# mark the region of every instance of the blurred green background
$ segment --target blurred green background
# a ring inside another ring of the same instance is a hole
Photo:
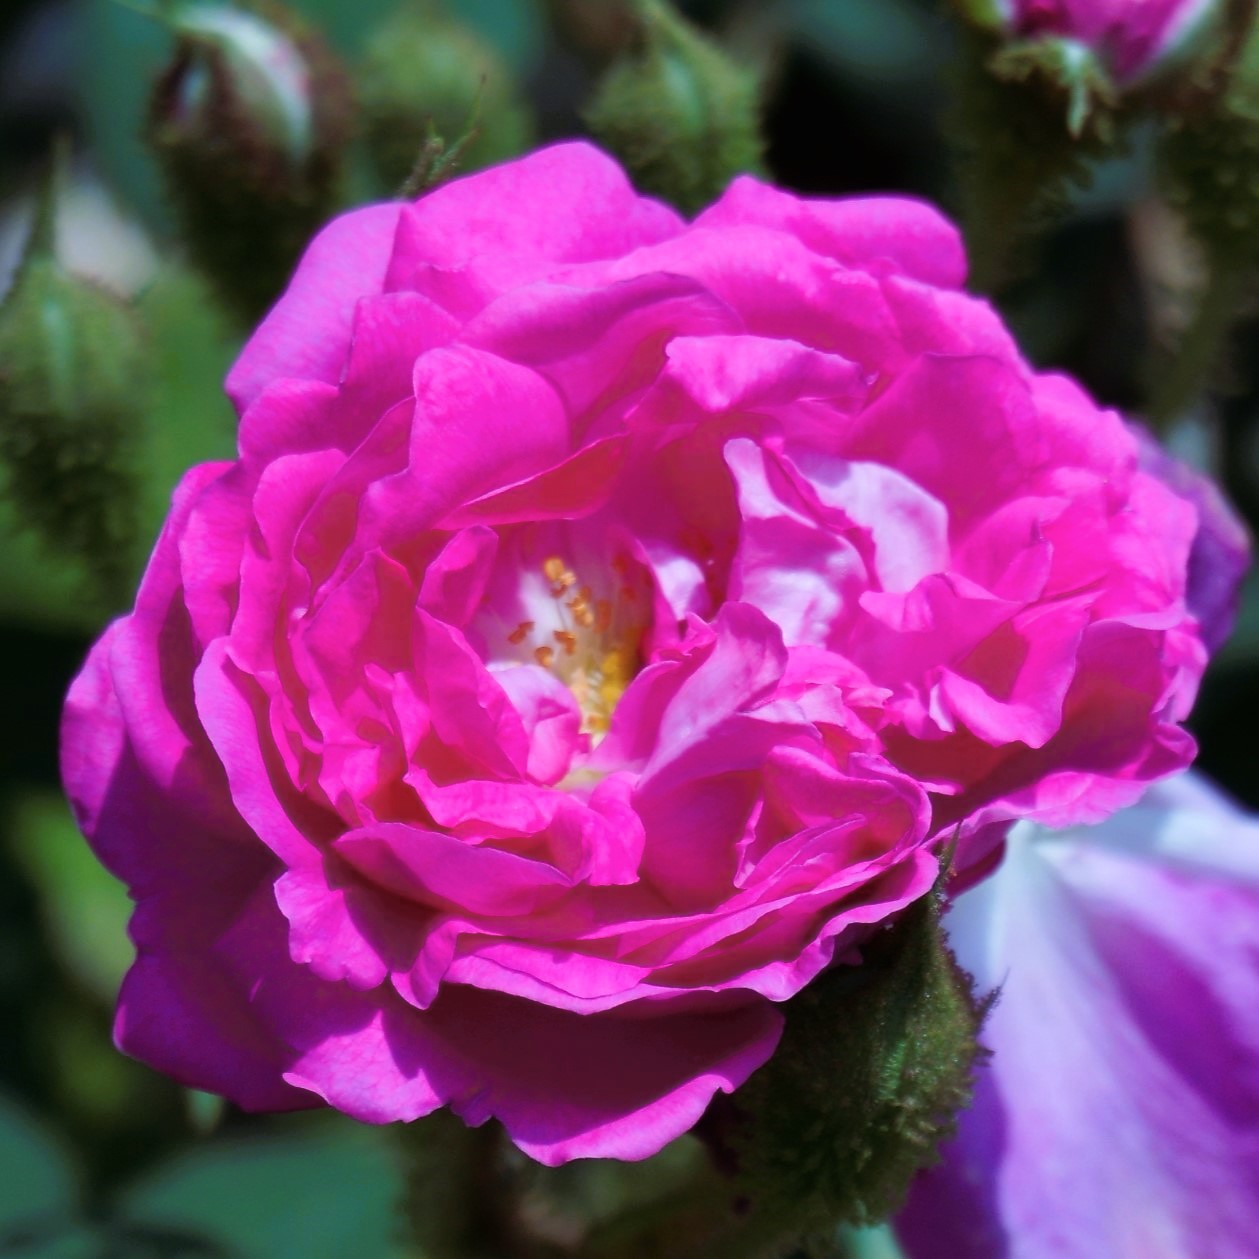
[[[92,596],[76,563],[44,547],[0,493],[0,673],[9,719],[0,724],[0,1242],[0,1256],[224,1256],[308,1259],[403,1254],[392,1210],[401,1190],[389,1134],[325,1114],[253,1118],[179,1087],[115,1053],[108,1040],[113,999],[129,958],[126,893],[98,866],[72,824],[57,787],[56,731],[62,697],[90,642],[116,608]],[[55,133],[75,138],[74,253],[133,291],[148,328],[157,377],[137,421],[143,476],[136,574],[165,513],[170,488],[190,463],[232,455],[234,417],[220,383],[244,336],[180,252],[155,166],[141,137],[147,93],[172,48],[167,30],[115,0],[9,0],[0,11],[0,290],[7,286],[33,193]],[[787,187],[822,194],[898,189],[954,204],[941,122],[957,35],[929,0],[706,0],[681,7],[765,68],[768,168]],[[1039,263],[999,301],[1034,363],[1066,367],[1108,405],[1136,409],[1158,348],[1159,305],[1176,279],[1177,245],[1153,196],[1148,146],[1138,131],[1124,157],[1108,163],[1045,244]],[[518,79],[542,140],[582,134],[581,108],[625,31],[616,3],[598,0],[462,0],[457,15],[495,48]],[[1179,451],[1217,472],[1250,522],[1259,519],[1259,322],[1242,327],[1221,393],[1166,436]],[[1259,591],[1252,582],[1238,631],[1211,670],[1192,724],[1202,744],[1202,766],[1243,801],[1259,806],[1249,716],[1259,700]],[[395,0],[303,0],[295,4],[353,64]],[[357,201],[389,194],[360,160],[352,164],[346,196]],[[870,1237],[863,1254],[892,1254],[882,1239]]]

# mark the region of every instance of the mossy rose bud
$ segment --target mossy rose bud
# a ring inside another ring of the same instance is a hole
[[[150,104],[148,130],[194,255],[238,312],[255,318],[275,299],[307,239],[333,209],[343,150],[349,132],[350,92],[344,71],[322,40],[277,5],[248,9],[220,3],[194,3],[175,8],[169,20],[178,40],[174,57],[156,84]]]
[[[135,311],[116,293],[67,271],[55,253],[55,176],[42,198],[23,260],[0,309],[0,458],[6,470],[6,487],[23,519],[35,527],[52,546],[86,560],[95,592],[115,604],[129,579],[129,555],[135,531],[132,448],[149,375],[145,338]]]
[[[957,6],[970,21],[1009,40],[1033,43],[1068,43],[1091,55],[1117,86],[1124,86],[1149,76],[1193,51],[1194,44],[1224,22],[1229,0],[956,0]]]
[[[637,6],[641,22],[640,47],[612,66],[585,115],[595,137],[621,159],[640,191],[665,199],[685,213],[694,213],[719,195],[737,174],[760,170],[763,145],[759,127],[760,85],[757,72],[737,65],[716,45],[659,0],[641,0]]]
[[[370,38],[360,68],[358,88],[367,145],[378,172],[392,191],[406,181],[431,133],[450,143],[474,126],[475,132],[460,153],[460,167],[471,170],[518,154],[531,144],[534,121],[503,58],[474,32],[447,17],[437,5],[413,2],[395,12]]]

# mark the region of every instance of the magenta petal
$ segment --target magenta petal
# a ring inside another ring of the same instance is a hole
[[[765,698],[782,675],[787,657],[780,630],[762,613],[747,604],[725,604],[716,618],[717,633],[710,656],[680,687],[663,715],[654,752],[643,774],[648,779],[678,757],[703,744],[702,734],[744,707],[751,707]]]
[[[862,402],[867,391],[865,375],[857,364],[834,354],[827,354],[786,339],[712,335],[676,337],[668,346],[668,379],[678,385],[699,407],[711,412],[769,407],[809,399],[834,399],[851,405]]]
[[[274,871],[268,853],[237,828],[219,831],[193,794],[182,800],[148,775],[131,749],[108,671],[109,644],[122,628],[118,623],[96,648],[71,690],[64,719],[63,778],[78,819],[101,859],[128,884],[138,902],[130,928],[138,955],[122,986],[115,1025],[115,1038],[123,1050],[190,1086],[223,1093],[250,1109],[290,1109],[310,1104],[282,1080],[287,1048],[260,1019],[218,949],[219,939],[244,912],[247,901]],[[169,842],[171,826],[178,828],[179,844]]]
[[[527,914],[561,897],[571,885],[570,880],[552,866],[486,845],[475,846],[443,833],[389,823],[342,834],[334,844],[337,853],[381,887],[424,905],[461,909],[468,913],[501,916]]]
[[[381,293],[402,208],[400,204],[384,204],[356,210],[333,220],[310,244],[284,294],[249,341],[227,377],[226,390],[241,414],[267,385],[282,377],[298,377],[335,384],[341,375],[356,304],[363,295]]]
[[[485,1083],[454,1098],[452,1105],[469,1123],[478,1124],[493,1115],[502,1121],[515,1144],[540,1162],[554,1166],[575,1158],[601,1157],[634,1160],[648,1157],[694,1125],[716,1092],[731,1092],[769,1058],[781,1035],[781,1015],[767,1002],[713,1008],[713,1013],[671,1014],[659,1018],[607,1015],[586,1017],[548,1009],[505,996],[455,988],[433,1012],[447,1045],[459,1058],[462,1073],[474,1073]]]
[[[592,405],[602,408],[613,402],[630,399],[660,371],[668,343],[683,335],[701,335],[738,330],[740,322],[735,313],[691,279],[671,274],[654,273],[590,289],[569,284],[542,283],[524,286],[500,297],[466,328],[467,339],[506,358],[535,367],[554,384],[574,418],[593,422]]]
[[[724,195],[696,219],[696,226],[760,225],[790,232],[809,248],[852,266],[869,266],[884,263],[930,283],[946,287],[959,287],[965,278],[966,264],[959,232],[931,206],[905,198],[854,198],[826,201],[797,198],[745,175],[736,179]]]
[[[447,1104],[474,1124],[496,1114],[520,1147],[542,1160],[646,1156],[694,1123],[715,1091],[733,1089],[774,1050],[784,1001],[924,892],[935,876],[938,846],[955,836],[964,879],[988,873],[1012,824],[1098,821],[1193,754],[1182,722],[1232,601],[1240,552],[1198,492],[1173,491],[1143,467],[1137,438],[1071,382],[1025,364],[994,308],[963,290],[959,233],[927,206],[903,199],[806,200],[743,178],[693,225],[636,192],[615,160],[582,143],[555,146],[434,189],[415,203],[354,210],[322,231],[227,380],[242,417],[239,461],[194,469],[179,487],[132,612],[104,633],[66,699],[62,768],[77,817],[102,860],[132,885],[138,953],[117,1024],[122,1044],[182,1080],[258,1107],[317,1097],[365,1121],[409,1120]],[[1254,1153],[1238,1135],[1252,1090],[1243,908],[1252,890],[1229,881],[1212,893],[1217,922],[1185,907],[1191,939],[1166,926],[1223,857],[1198,833],[1207,866],[1132,870],[1117,891],[1089,872],[1145,860],[1114,844],[1071,870],[1013,847],[1010,870],[1043,869],[1052,911],[1019,955],[1045,976],[1064,957],[1088,978],[1041,994],[1061,1026],[1013,1035],[1012,1069],[1086,1072],[1093,1043],[1143,1086],[1134,1109],[1112,1064],[1078,1086],[1097,1112],[1166,1137],[1127,1153],[1165,1208],[1197,1182],[1187,1160],[1172,1160],[1177,1114],[1192,1115],[1206,1168],[1227,1144],[1238,1177]],[[1004,1109],[985,1139],[1025,1154],[1042,1138],[1069,1144],[1078,1115],[1050,1090],[1030,1128]],[[1115,1186],[1104,1168],[1078,1194],[1081,1219]],[[1005,1076],[989,1075],[990,1093],[1006,1108]],[[1184,1017],[1160,1024],[1156,995]]]
[[[395,541],[415,536],[470,499],[480,497],[546,471],[572,452],[569,421],[552,387],[535,372],[479,350],[458,346],[430,351],[417,361],[414,372],[415,418],[411,429],[409,465],[403,473],[375,481],[364,495],[358,529],[361,540]]]
[[[390,288],[404,287],[409,274],[418,264],[454,268],[477,256],[500,261],[503,279],[516,281],[538,272],[537,262],[568,263],[612,257],[676,234],[683,224],[665,205],[637,196],[619,165],[591,145],[575,141],[543,149],[510,163],[444,185],[403,211],[395,254],[390,267]]]

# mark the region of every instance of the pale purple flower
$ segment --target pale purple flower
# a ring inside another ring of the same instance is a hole
[[[960,960],[982,988],[1001,990],[981,1037],[993,1055],[979,1073],[977,1095],[940,1167],[920,1175],[897,1227],[909,1259],[1234,1259],[1259,1255],[1259,819],[1241,812],[1200,778],[1187,773],[1152,789],[1141,802],[1096,827],[1057,831],[1022,823],[1011,834],[1003,863],[991,879],[960,897],[946,919]]]

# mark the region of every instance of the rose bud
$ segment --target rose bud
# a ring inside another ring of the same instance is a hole
[[[1124,88],[1157,75],[1172,66],[1184,64],[1224,25],[1228,11],[1243,7],[1224,0],[955,0],[962,13],[983,29],[993,31],[1012,44],[1023,45],[1029,54],[1039,45],[1046,50],[1045,66],[1061,65],[1066,75],[1085,58],[1116,87]]]
[[[437,4],[412,2],[398,9],[370,38],[363,57],[357,83],[367,146],[379,173],[392,192],[406,181],[431,133],[450,143],[472,127],[475,131],[458,157],[462,169],[474,169],[518,154],[532,142],[533,120],[503,59],[475,33],[445,16]]]
[[[350,95],[345,72],[320,37],[279,6],[270,3],[256,11],[223,3],[192,3],[175,7],[168,19],[178,38],[174,58],[157,82],[149,107],[148,131],[194,255],[238,314],[254,319],[277,297],[300,251],[334,206],[343,150],[349,131]]]
[[[416,1119],[446,1105],[472,1126],[496,1116],[519,1149],[549,1165],[580,1157],[645,1158],[696,1124],[716,1094],[738,1090],[774,1053],[797,994],[862,962],[935,885],[948,852],[956,890],[991,871],[1015,822],[1063,826],[1102,820],[1194,756],[1184,722],[1229,598],[1190,579],[1202,518],[1196,502],[1147,468],[1138,436],[1067,378],[1029,366],[993,308],[964,291],[965,260],[956,229],[928,205],[904,198],[804,199],[744,176],[693,221],[635,192],[619,165],[589,145],[566,143],[440,186],[416,202],[373,205],[337,218],[318,235],[226,380],[241,417],[237,459],[193,468],[182,481],[131,613],[108,627],[67,696],[62,772],[80,824],[100,857],[134,892],[137,958],[121,992],[115,1036],[125,1050],[182,1081],[259,1110],[327,1104],[367,1122]]]
[[[132,557],[137,493],[131,459],[149,375],[146,341],[136,311],[112,290],[67,271],[56,254],[56,208],[61,175],[55,171],[39,202],[27,248],[0,310],[0,457],[7,471],[7,485],[22,518],[37,528],[50,544],[86,562],[95,594],[113,608],[127,595],[126,583],[133,579]]]
[[[760,130],[760,86],[758,73],[737,65],[715,44],[660,0],[638,0],[640,46],[611,66],[584,116],[594,136],[621,160],[641,191],[665,199],[684,213],[694,213],[716,197],[738,173],[760,171],[764,144]]]

